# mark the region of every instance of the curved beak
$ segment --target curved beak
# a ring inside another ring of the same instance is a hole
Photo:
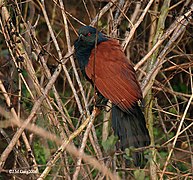
[[[80,34],[78,39],[81,40],[82,40],[83,36],[84,35]]]

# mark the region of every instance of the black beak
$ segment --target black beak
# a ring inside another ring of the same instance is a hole
[[[84,35],[80,34],[78,39],[81,40],[82,40],[83,36]]]

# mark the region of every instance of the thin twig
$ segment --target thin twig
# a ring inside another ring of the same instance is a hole
[[[166,170],[167,166],[169,163],[169,161],[173,152],[175,146],[178,138],[180,134],[181,129],[184,122],[184,120],[190,106],[190,104],[193,99],[193,86],[192,88],[192,94],[185,109],[184,113],[181,120],[180,121],[180,125],[179,123],[178,129],[173,142],[172,145],[172,147],[170,151],[165,164],[164,165],[163,171],[162,172],[160,176],[160,179],[163,179],[164,174]]]
[[[122,44],[123,50],[125,51],[126,48],[128,44],[131,40],[138,26],[140,25],[148,11],[154,1],[155,0],[150,0],[143,12],[141,16],[139,18],[137,22],[133,25],[132,29],[131,29],[128,38],[127,36],[125,40]]]
[[[60,147],[55,153],[52,157],[47,164],[47,165],[43,172],[38,179],[40,180],[45,178],[47,176],[55,162],[60,158],[61,153],[63,153],[63,152],[66,148],[69,143],[77,136],[78,136],[89,123],[92,124],[92,122],[93,122],[95,118],[96,110],[94,109],[91,115],[84,121],[80,127],[69,136],[69,138],[64,141]],[[78,155],[80,155],[84,152],[82,152]]]

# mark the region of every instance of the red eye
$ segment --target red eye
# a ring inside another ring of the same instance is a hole
[[[87,36],[91,36],[91,33],[88,33]]]

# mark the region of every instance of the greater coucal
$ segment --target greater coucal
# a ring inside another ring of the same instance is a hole
[[[113,103],[112,108],[112,125],[114,132],[120,140],[120,144],[122,151],[132,146],[136,148],[147,146],[150,144],[150,139],[145,120],[143,113],[138,105],[138,101],[142,99],[142,92],[139,84],[137,80],[135,71],[131,64],[130,64],[121,47],[117,41],[106,37],[100,32],[99,32],[94,28],[90,26],[83,26],[78,30],[79,38],[75,42],[75,54],[82,72],[91,83],[94,84],[97,90],[101,95],[99,95],[109,100]],[[142,166],[143,161],[144,157],[142,152],[135,152],[132,156],[136,166]]]

